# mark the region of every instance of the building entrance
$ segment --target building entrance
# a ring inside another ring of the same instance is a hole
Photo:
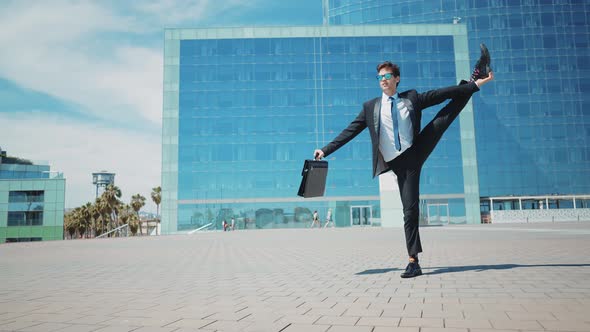
[[[351,206],[351,226],[370,226],[372,217],[371,206]]]
[[[444,225],[448,224],[450,219],[449,210],[449,203],[439,203],[431,204],[430,202],[427,206],[427,221],[428,225]]]

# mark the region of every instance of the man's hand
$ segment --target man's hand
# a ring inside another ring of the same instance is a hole
[[[317,160],[321,160],[324,156],[324,152],[320,149],[318,149],[314,151],[314,159]]]
[[[480,88],[485,84],[493,80],[494,77],[493,72],[490,71],[488,77],[479,79],[475,81],[476,85]]]

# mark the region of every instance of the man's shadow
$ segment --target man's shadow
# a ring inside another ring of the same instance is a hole
[[[423,274],[426,275],[433,275],[446,273],[463,272],[471,271],[480,272],[491,270],[505,270],[517,268],[538,267],[590,267],[590,264],[499,264],[497,265],[481,265],[461,266],[439,267],[432,267],[422,268]],[[397,268],[387,268],[383,269],[371,269],[356,273],[356,275],[362,275],[379,274],[398,271],[402,271],[405,269]]]

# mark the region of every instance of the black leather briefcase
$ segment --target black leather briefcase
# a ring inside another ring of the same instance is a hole
[[[299,188],[298,195],[306,198],[323,196],[325,191],[326,180],[328,169],[328,161],[309,160],[305,160],[302,172],[302,180]]]

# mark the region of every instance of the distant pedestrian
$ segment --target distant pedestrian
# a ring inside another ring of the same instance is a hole
[[[310,228],[313,228],[317,223],[318,228],[321,228],[321,224],[319,220],[319,216],[317,211],[316,209],[313,213],[312,218],[312,223]]]
[[[329,208],[326,217],[326,221],[324,227],[325,228],[327,228],[330,223],[332,223],[332,227],[334,227],[335,226],[332,220],[332,210],[330,209]]]
[[[233,216],[231,219],[231,229],[232,231],[235,230],[235,219]]]
[[[228,225],[228,224],[224,218],[222,222],[223,230],[223,231],[227,231]]]

